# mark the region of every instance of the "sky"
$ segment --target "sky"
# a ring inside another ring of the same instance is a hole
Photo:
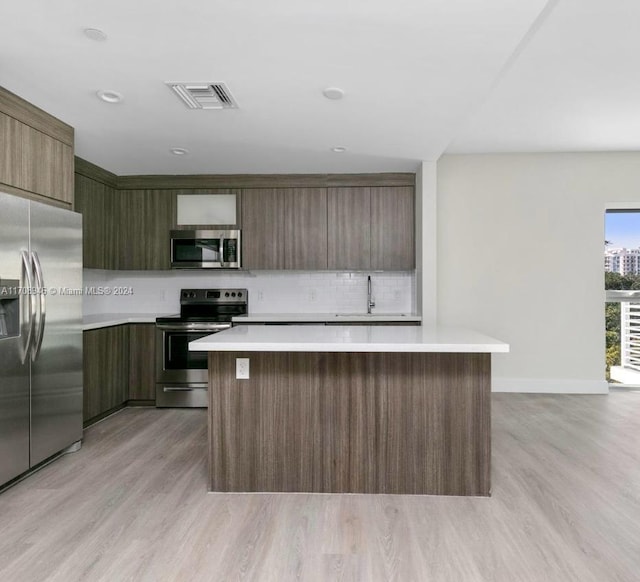
[[[640,248],[640,211],[626,211],[624,212],[606,212],[605,219],[605,239],[611,243],[608,248]]]

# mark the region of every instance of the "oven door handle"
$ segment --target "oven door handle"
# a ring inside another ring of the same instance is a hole
[[[197,390],[206,390],[206,387],[166,387],[166,386],[162,388],[164,392],[187,392]]]
[[[194,323],[192,324],[156,324],[156,329],[163,331],[172,331],[195,332],[209,332],[222,331],[231,328],[231,325],[222,323],[218,324],[210,324]]]

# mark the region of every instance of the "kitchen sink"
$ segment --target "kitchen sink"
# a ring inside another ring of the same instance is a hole
[[[407,316],[404,313],[400,314],[378,313],[366,314],[368,313],[343,313],[339,314],[335,314],[335,317],[339,318],[362,317],[384,317],[388,318],[403,317]]]

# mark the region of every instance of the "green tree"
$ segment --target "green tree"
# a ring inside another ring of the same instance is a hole
[[[605,290],[636,290],[640,289],[640,275],[624,275],[614,272],[605,272]]]

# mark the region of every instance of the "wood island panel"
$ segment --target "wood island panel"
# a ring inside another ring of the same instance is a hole
[[[210,489],[214,491],[283,491],[461,495],[490,496],[490,353],[387,353],[211,352],[209,356],[209,393]],[[250,358],[250,380],[235,379],[235,358]]]

